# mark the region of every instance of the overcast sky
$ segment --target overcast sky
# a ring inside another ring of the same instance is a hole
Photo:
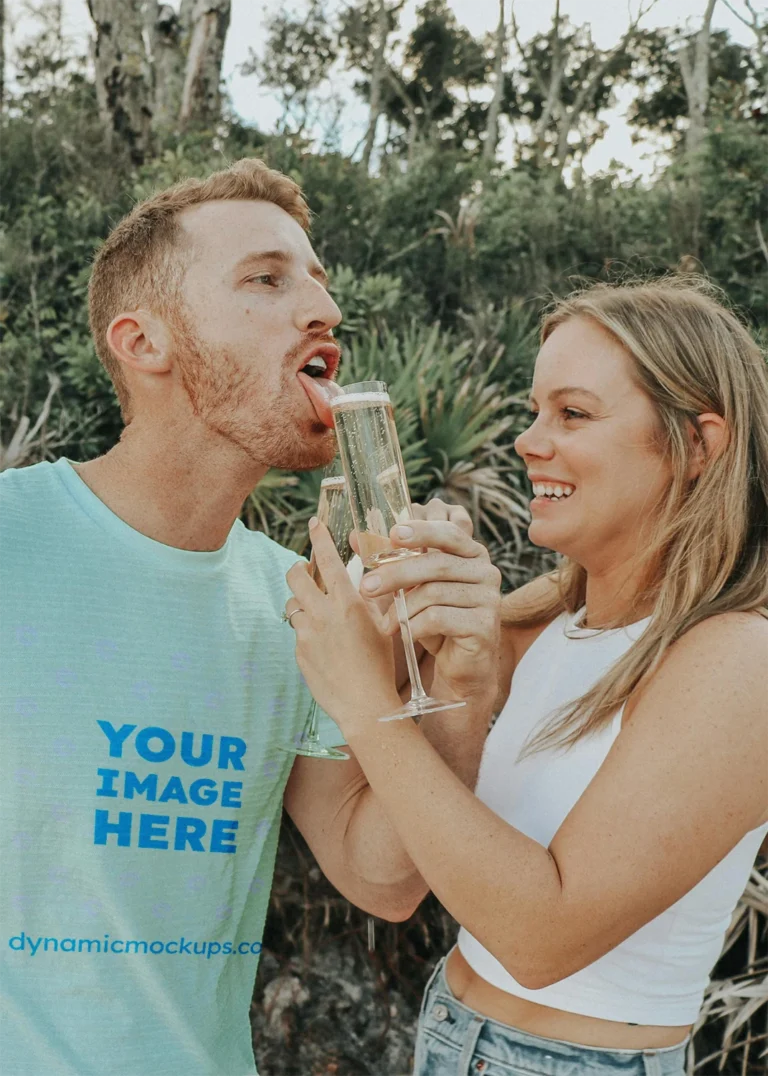
[[[232,18],[226,44],[223,74],[236,111],[245,121],[257,123],[262,129],[270,129],[280,115],[280,107],[272,92],[259,89],[257,76],[244,77],[239,71],[251,48],[257,51],[264,36],[264,18],[283,7],[303,8],[303,1],[283,3],[279,0],[232,0]],[[586,170],[593,172],[606,168],[613,157],[638,172],[648,174],[652,167],[649,146],[633,146],[622,116],[627,98],[605,116],[609,123],[608,133],[589,154]],[[608,47],[617,41],[628,25],[628,10],[626,0],[561,0],[561,10],[576,24],[590,23],[597,45]],[[648,28],[667,26],[698,26],[706,0],[659,0],[642,24]],[[451,5],[458,21],[477,36],[494,28],[498,20],[498,0],[453,0]],[[515,0],[515,10],[524,40],[549,26],[554,0]],[[63,0],[65,32],[85,47],[92,25],[85,0]],[[344,115],[344,148],[349,150],[364,133],[367,112],[364,104],[353,104]],[[728,29],[736,40],[750,42],[751,33],[720,0],[715,9],[713,27]],[[30,21],[24,14],[24,0],[9,0],[8,5],[12,32],[11,45],[29,33]],[[401,24],[405,35],[412,25],[419,0],[408,0]],[[636,11],[639,0],[630,0],[632,11]],[[734,7],[741,7],[741,0],[732,0]],[[336,7],[335,0],[330,0],[329,7]]]

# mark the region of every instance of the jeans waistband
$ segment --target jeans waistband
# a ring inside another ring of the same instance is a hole
[[[556,1076],[567,1073],[623,1074],[627,1076],[678,1076],[684,1071],[687,1040],[676,1046],[645,1050],[593,1047],[531,1034],[484,1016],[460,1002],[452,993],[445,978],[445,957],[438,962],[428,983],[422,1006],[421,1024],[433,1034],[460,1050],[466,1047],[468,1036],[473,1038],[475,1055],[520,1070]]]

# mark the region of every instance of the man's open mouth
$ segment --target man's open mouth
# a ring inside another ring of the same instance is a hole
[[[312,358],[302,369],[303,372],[312,377],[323,377],[327,374],[328,366],[324,358],[318,355]]]
[[[321,424],[329,428],[333,426],[333,418],[330,410],[329,399],[331,393],[340,391],[332,382],[338,368],[340,356],[339,348],[333,344],[325,344],[314,348],[297,372],[297,377],[305,391]]]
[[[312,350],[309,357],[300,368],[298,372],[303,373],[310,377],[332,380],[338,369],[340,358],[339,348],[334,344],[319,345]]]

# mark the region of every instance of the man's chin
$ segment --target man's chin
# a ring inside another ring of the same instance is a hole
[[[321,424],[313,424],[311,439],[287,449],[280,462],[273,463],[272,466],[285,470],[300,471],[312,470],[326,466],[335,458],[337,451],[337,446],[334,432]]]

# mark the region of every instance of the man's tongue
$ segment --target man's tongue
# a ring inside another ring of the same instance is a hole
[[[333,427],[334,423],[329,401],[335,395],[341,391],[335,382],[328,379],[313,377],[301,371],[297,375],[313,407],[320,422],[329,428]]]

